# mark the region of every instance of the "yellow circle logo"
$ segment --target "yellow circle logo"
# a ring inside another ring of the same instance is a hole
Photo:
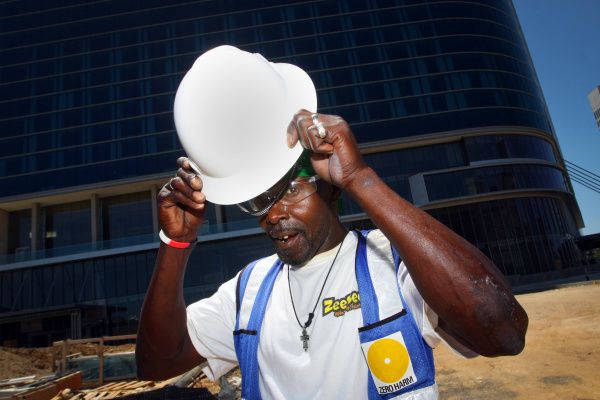
[[[371,371],[380,381],[387,383],[395,383],[403,377],[407,370],[410,358],[407,349],[403,344],[396,340],[388,338],[383,338],[373,343],[368,350],[367,361]]]

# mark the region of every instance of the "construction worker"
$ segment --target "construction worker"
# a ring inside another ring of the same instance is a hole
[[[340,116],[316,114],[303,110],[296,113],[287,130],[288,146],[293,148],[298,142],[307,150],[296,166],[268,191],[240,205],[246,211],[257,216],[258,222],[275,246],[276,255],[252,262],[211,297],[186,306],[183,296],[184,273],[202,221],[206,205],[202,180],[185,157],[178,160],[178,173],[159,191],[158,204],[161,239],[154,274],[143,306],[136,349],[139,376],[144,379],[163,379],[180,374],[207,360],[206,374],[214,380],[239,364],[242,371],[243,398],[310,399],[438,398],[431,349],[442,340],[464,356],[481,355],[489,357],[520,354],[524,346],[528,319],[497,267],[481,252],[457,234],[395,193],[363,160],[349,125]],[[355,201],[378,228],[369,232],[348,231],[339,220],[336,203],[342,191]]]

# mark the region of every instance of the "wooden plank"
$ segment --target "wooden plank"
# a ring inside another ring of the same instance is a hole
[[[114,383],[110,383],[96,388],[93,390],[100,391],[115,390],[123,384],[123,382],[116,382]]]
[[[128,381],[115,381],[117,382],[109,383],[107,384],[98,388],[100,390],[115,390],[119,389],[128,384]]]
[[[100,391],[100,390],[104,391],[105,390],[118,390],[127,384],[129,383],[126,381],[119,381],[121,382],[110,383],[103,386],[97,388],[96,390]]]
[[[106,336],[102,337],[104,340],[105,341],[116,341],[127,340],[136,339],[138,335],[134,334],[130,334],[128,335]]]
[[[65,372],[67,368],[67,357],[69,352],[68,349],[68,340],[64,340],[62,343],[61,348],[61,361],[59,371],[61,373]]]
[[[119,390],[126,390],[124,391],[130,390],[131,386],[136,382],[133,383],[131,382],[127,382],[119,388],[121,389]]]
[[[155,387],[156,385],[157,384],[153,381],[133,381],[134,384],[129,387],[132,389],[136,389],[138,388],[147,386],[151,387]]]
[[[28,375],[30,376],[25,376],[21,377],[11,378],[0,380],[0,386],[7,386],[21,384],[27,383],[35,381],[35,379],[36,375]]]
[[[63,391],[65,389],[78,390],[81,388],[83,380],[83,375],[81,371],[77,371],[77,372],[61,377],[57,379],[52,382],[56,385],[59,391]]]
[[[71,344],[94,343],[98,343],[103,338],[105,342],[108,341],[112,341],[129,340],[138,338],[136,334],[128,334],[126,335],[105,336],[96,338],[76,339],[66,339]],[[53,346],[57,346],[62,345],[63,341],[57,341],[53,342]]]
[[[82,398],[82,395],[76,391],[72,390],[68,388],[61,391],[54,396],[51,400],[65,400],[63,399],[77,400],[78,398]]]
[[[48,400],[55,396],[59,391],[56,385],[52,383],[48,383],[37,388],[18,395],[18,399],[29,400]]]
[[[51,352],[52,356],[52,370],[55,371],[60,368],[59,363],[58,365],[59,360],[58,351],[59,353],[60,349],[55,343],[53,343]]]
[[[117,386],[115,386],[119,389],[117,390],[121,390],[127,387],[130,383],[130,381],[120,381]]]
[[[124,395],[128,394],[121,391],[117,391],[119,392],[106,393],[108,394],[101,398],[104,399],[112,399],[122,397],[122,395]]]
[[[73,390],[77,390],[81,387],[82,379],[82,373],[78,371],[78,372],[64,376],[53,381],[19,395],[18,398],[25,400],[49,400],[63,390],[68,388]]]
[[[90,338],[86,339],[67,339],[69,344],[79,344],[92,343],[96,343],[100,341],[100,338]]]
[[[169,380],[165,380],[167,381],[162,381],[157,383],[155,387],[157,389],[164,388],[162,387],[170,386],[172,382]]]

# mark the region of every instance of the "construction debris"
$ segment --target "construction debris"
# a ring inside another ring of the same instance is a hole
[[[107,380],[122,380],[131,379],[136,376],[135,364],[135,360],[133,352],[134,348],[132,344],[129,351],[110,354],[106,354],[111,347],[105,344],[110,343],[128,341],[136,341],[136,335],[122,335],[118,336],[108,336],[95,338],[79,339],[75,340],[69,339],[53,343],[53,352],[54,358],[53,363],[57,371],[60,373],[73,369],[81,370],[84,374],[84,384],[86,387],[103,385]],[[77,345],[84,345],[93,346],[94,351],[92,355],[84,356],[78,352],[73,352]]]
[[[177,377],[167,380],[158,382],[152,381],[137,381],[115,382],[111,383],[92,389],[71,390],[65,389],[52,398],[52,400],[87,400],[123,398],[130,399],[168,399],[172,398],[181,399],[217,399],[206,388],[198,387],[199,381],[205,376],[201,369],[201,365],[192,370]]]
[[[5,377],[10,379],[0,380],[0,399],[53,400],[86,400],[122,398],[131,400],[140,399],[208,399],[235,400],[241,398],[240,370],[234,370],[221,379],[221,384],[209,380],[202,371],[205,363],[177,377],[163,381],[143,381],[135,380],[135,373],[124,372],[123,363],[136,365],[132,357],[135,347],[134,343],[111,345],[106,346],[106,342],[135,340],[135,335],[77,340],[67,340],[55,343],[53,347],[42,349],[14,349],[4,348],[0,356],[0,367],[8,366]],[[119,360],[117,369],[113,362]]]
[[[62,376],[48,376],[37,379],[31,376],[27,377],[11,379],[0,382],[0,399],[44,400],[47,400],[51,398],[65,390],[77,390],[81,388],[82,380],[82,373],[78,371]]]
[[[206,378],[201,368],[205,365],[201,365],[181,375],[168,380],[160,381],[140,381],[136,380],[113,382],[94,388],[86,389],[82,387],[82,373],[78,371],[61,377],[51,376],[36,379],[35,376],[30,376],[0,381],[0,399],[31,400],[99,400],[120,398],[137,399],[216,399],[215,393],[211,393],[208,389],[204,387]]]

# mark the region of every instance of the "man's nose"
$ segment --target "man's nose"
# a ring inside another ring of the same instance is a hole
[[[280,220],[289,218],[288,209],[286,205],[279,200],[273,204],[273,205],[267,213],[266,218],[267,223],[273,225],[277,224]]]

